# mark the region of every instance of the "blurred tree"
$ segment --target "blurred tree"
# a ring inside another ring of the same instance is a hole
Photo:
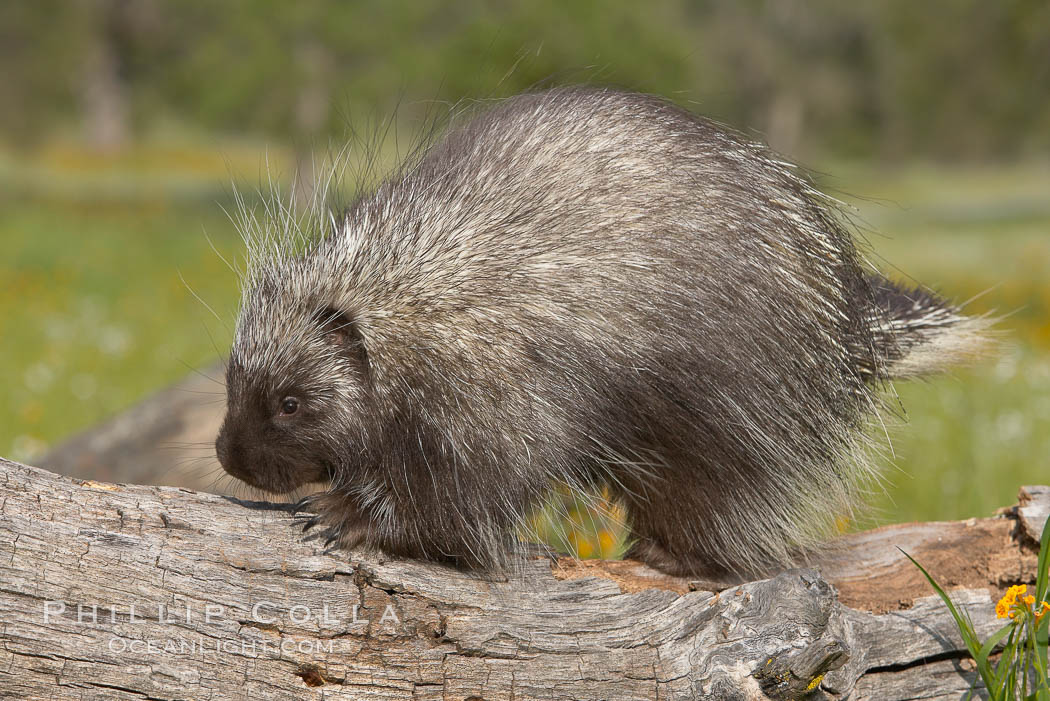
[[[0,2],[0,124],[0,128],[9,146],[30,146],[42,134],[64,120],[73,103],[68,77],[76,65],[80,47],[84,41],[84,32],[77,22],[76,14],[62,0],[40,0],[40,2]]]
[[[127,0],[80,0],[83,11],[82,20],[85,24],[85,54],[78,88],[83,106],[84,123],[87,141],[96,148],[111,149],[121,146],[128,137],[128,87],[126,83],[130,30]]]
[[[96,143],[112,142],[165,119],[201,129],[260,134],[296,143],[302,156],[327,138],[339,139],[362,118],[400,112],[418,118],[440,102],[505,95],[539,85],[596,80],[664,94],[741,128],[758,131],[776,147],[797,156],[822,153],[884,157],[989,158],[1050,149],[1050,4],[1042,0],[892,0],[843,3],[832,0],[582,0],[568,4],[549,0],[380,1],[170,0],[42,0],[0,5],[0,60],[2,67],[0,128],[11,142],[72,122],[76,104]]]

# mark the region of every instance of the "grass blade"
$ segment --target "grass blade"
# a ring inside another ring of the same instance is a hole
[[[1012,622],[1006,624],[985,641],[977,655],[974,659],[979,662],[986,661],[997,644],[1014,630],[1014,625]]]
[[[1045,524],[1041,535],[1040,546],[1037,568],[1036,593],[1036,605],[1047,597],[1048,572],[1050,553],[1050,518],[1048,518]]]
[[[937,583],[932,577],[918,562],[902,549],[898,548],[923,574],[934,590],[946,605],[958,628],[963,641],[974,660],[985,686],[991,689],[994,681],[994,676],[986,658],[982,661],[977,658],[982,648],[975,631],[970,621],[962,616],[948,595]]]

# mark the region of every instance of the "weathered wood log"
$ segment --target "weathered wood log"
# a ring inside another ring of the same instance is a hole
[[[994,599],[1007,584],[1034,580],[1035,542],[1050,503],[1050,489],[1026,488],[1021,505],[993,519],[897,526],[844,537],[808,568],[711,592],[630,562],[528,560],[516,576],[499,582],[429,563],[387,560],[364,552],[329,551],[299,533],[289,507],[176,489],[83,482],[0,459],[0,693],[11,698],[494,699],[957,699],[971,684],[972,670],[947,611],[894,546],[904,547],[947,583],[983,635],[995,630]]]

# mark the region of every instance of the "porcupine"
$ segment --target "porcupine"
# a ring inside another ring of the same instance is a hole
[[[395,556],[451,561],[475,569],[506,565],[521,517],[560,481],[582,489],[604,484],[624,506],[635,542],[628,554],[673,574],[710,575],[757,573],[784,564],[819,541],[874,474],[865,447],[886,381],[934,370],[972,351],[983,325],[927,291],[889,281],[862,259],[839,207],[772,151],[661,98],[603,88],[573,87],[519,95],[459,122],[391,177],[339,215],[315,210],[306,223],[245,220],[249,265],[227,373],[228,410],[215,447],[225,471],[265,491],[286,492],[318,479],[331,482],[304,505],[341,547],[368,546]]]

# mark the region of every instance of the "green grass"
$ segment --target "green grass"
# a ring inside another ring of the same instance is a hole
[[[227,205],[230,173],[245,175],[249,189],[256,184],[263,151],[242,144],[205,146],[149,145],[117,157],[97,157],[70,147],[55,147],[29,163],[0,155],[0,355],[0,381],[6,401],[0,402],[0,454],[27,461],[74,432],[90,426],[214,358],[227,346],[237,301],[237,280],[208,242],[229,260],[240,255],[240,241],[219,205]],[[990,514],[996,507],[1012,503],[1019,484],[1047,482],[1050,447],[1050,229],[1050,168],[1006,167],[976,170],[918,167],[883,172],[845,164],[826,168],[837,175],[822,182],[856,205],[870,246],[877,256],[956,300],[984,293],[968,307],[976,313],[993,310],[1009,315],[1001,324],[1009,345],[1000,357],[926,382],[900,385],[897,390],[909,424],[891,429],[895,466],[887,470],[887,492],[874,498],[878,520],[961,518]],[[219,314],[219,321],[195,298],[190,288]],[[866,195],[866,200],[851,199],[840,191]]]
[[[207,241],[228,258],[240,248],[240,240],[220,206],[226,197],[222,185],[229,180],[219,155],[216,168],[205,175],[186,174],[161,180],[142,164],[96,163],[84,170],[73,153],[66,160],[56,159],[14,179],[16,164],[3,161],[0,171],[5,196],[0,207],[0,335],[3,339],[0,379],[6,401],[0,403],[0,454],[26,461],[73,432],[87,427],[214,358],[229,342],[237,295],[237,279]],[[221,324],[193,295],[207,301],[223,319]]]

